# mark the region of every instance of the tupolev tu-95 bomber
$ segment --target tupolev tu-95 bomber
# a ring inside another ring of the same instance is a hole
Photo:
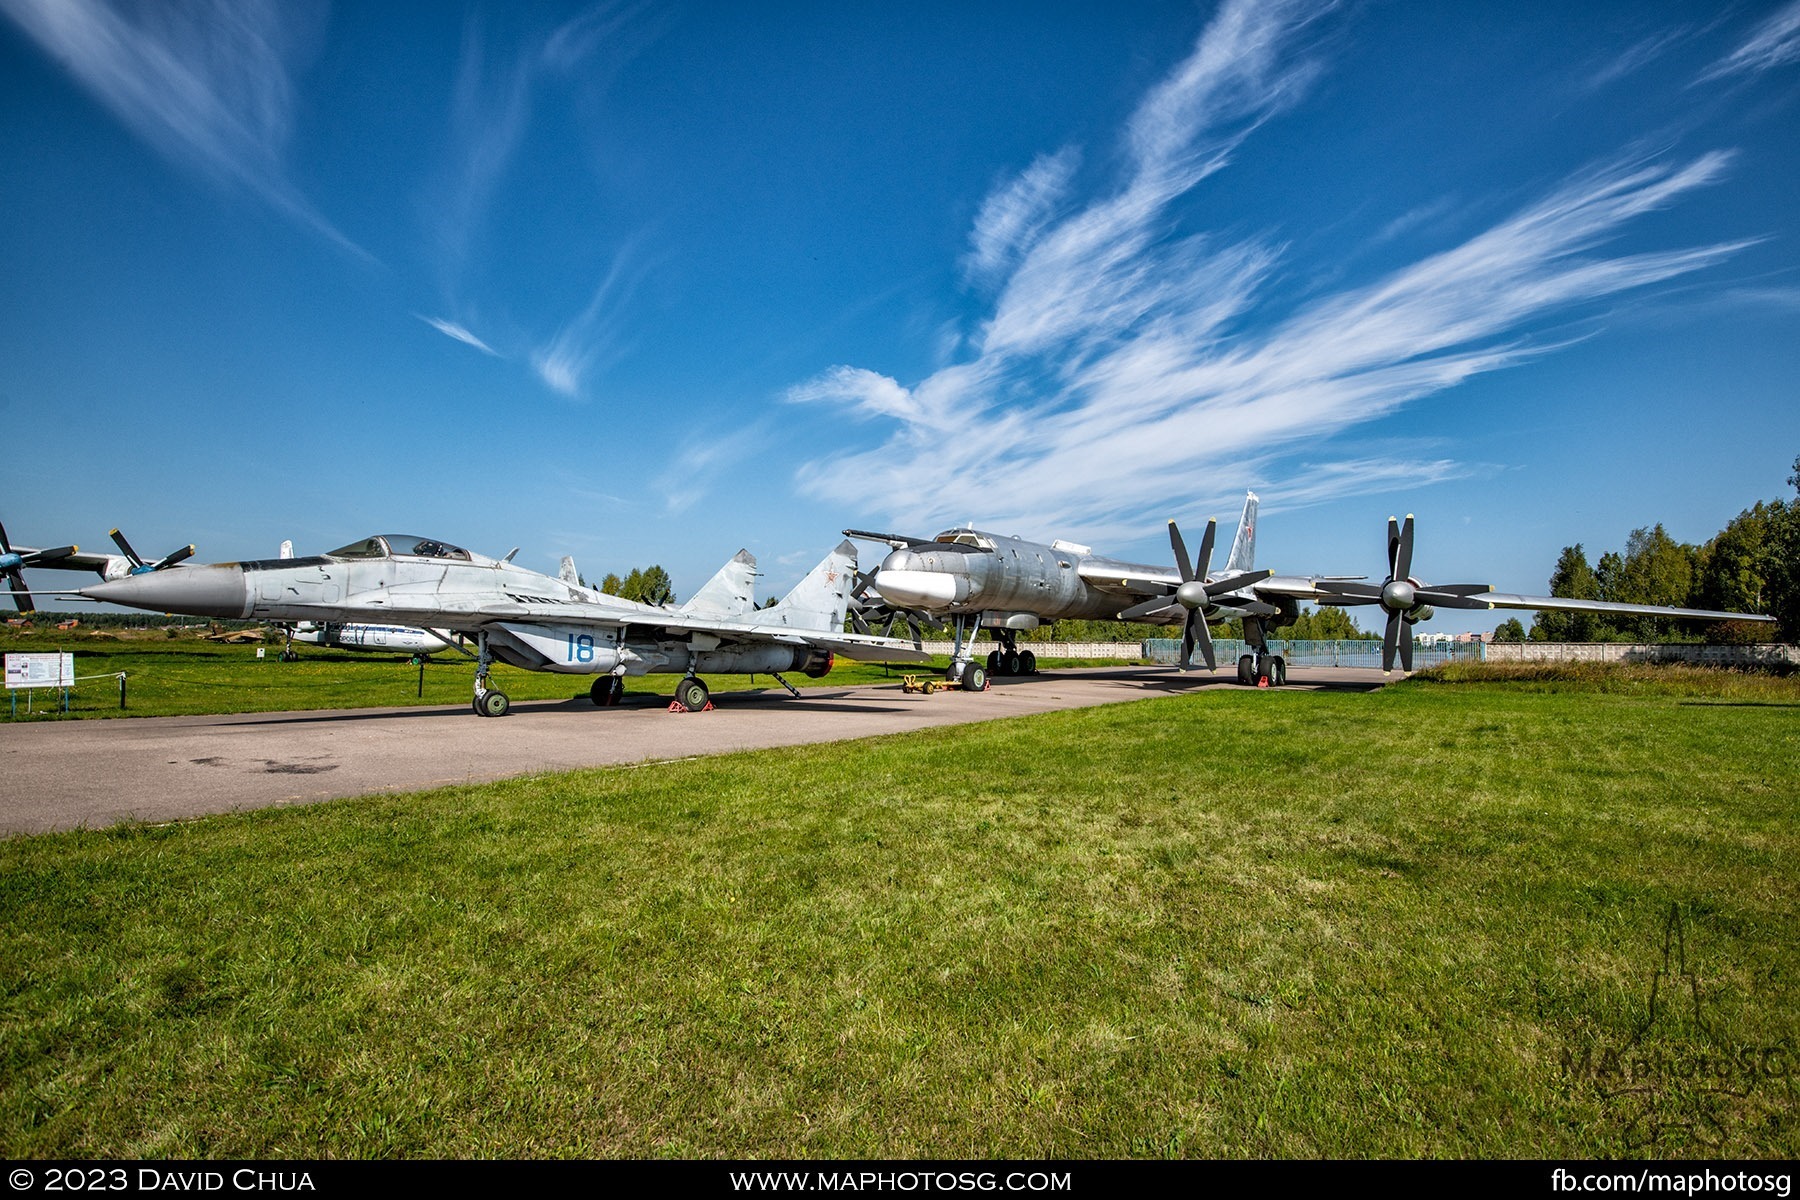
[[[817,678],[830,670],[834,655],[878,661],[925,661],[929,657],[905,641],[843,631],[849,590],[856,573],[855,546],[844,540],[775,606],[755,610],[752,595],[755,559],[742,550],[687,603],[674,609],[632,602],[514,565],[437,540],[403,535],[374,535],[319,556],[178,567],[80,588],[84,597],[155,611],[228,618],[405,625],[473,634],[478,648],[473,707],[480,716],[501,717],[510,707],[508,696],[488,684],[494,660],[529,670],[596,676],[589,695],[601,707],[619,703],[625,675],[680,673],[675,700],[690,712],[705,708],[710,692],[698,673],[767,673],[798,695],[779,672],[798,671]]]
[[[1379,605],[1386,616],[1382,668],[1412,670],[1412,625],[1431,616],[1435,607],[1481,610],[1499,608],[1580,611],[1718,621],[1772,622],[1773,618],[1750,614],[1499,593],[1486,583],[1429,585],[1412,576],[1414,517],[1388,520],[1388,575],[1379,585],[1362,576],[1285,576],[1254,568],[1257,495],[1248,492],[1234,543],[1223,570],[1209,573],[1216,523],[1209,520],[1197,560],[1192,562],[1175,521],[1168,522],[1175,568],[1125,562],[1094,555],[1088,547],[1061,541],[1042,544],[967,528],[947,530],[929,539],[846,529],[846,535],[886,543],[893,549],[866,581],[893,612],[951,619],[955,637],[950,679],[980,689],[984,667],[972,660],[976,629],[986,625],[1003,647],[988,655],[988,671],[1031,673],[1031,652],[1017,650],[1017,633],[1060,618],[1121,620],[1183,626],[1181,670],[1190,670],[1196,646],[1209,669],[1217,666],[1207,622],[1241,618],[1248,650],[1237,662],[1238,683],[1285,683],[1286,663],[1268,648],[1268,632],[1297,620],[1301,601],[1338,606]]]

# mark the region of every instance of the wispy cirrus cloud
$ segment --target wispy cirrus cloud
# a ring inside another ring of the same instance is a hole
[[[604,2],[587,7],[551,31],[523,39],[509,51],[495,52],[496,41],[474,15],[467,21],[449,118],[449,137],[444,170],[423,209],[441,251],[438,270],[444,308],[458,316],[429,322],[449,336],[503,357],[523,359],[545,386],[565,397],[581,397],[594,372],[618,355],[617,302],[631,275],[620,268],[632,256],[623,251],[607,269],[585,309],[561,321],[553,334],[500,339],[515,348],[510,352],[496,351],[469,329],[476,306],[468,296],[506,287],[492,263],[479,261],[478,245],[549,84],[579,80],[581,87],[599,87],[658,35],[659,22],[646,18],[647,5]]]
[[[293,69],[307,56],[323,18],[323,8],[265,0],[188,0],[184,3],[127,4],[96,0],[0,0],[0,9],[72,75],[81,86],[136,135],[169,160],[219,184],[244,190],[295,222],[359,257],[368,257],[318,211],[291,179],[284,156],[294,123]]]
[[[493,356],[499,356],[499,352],[495,350],[484,341],[459,323],[440,318],[419,314],[414,314],[423,322],[449,337]]]
[[[1009,215],[976,228],[979,261],[1003,268],[973,356],[909,386],[863,367],[839,366],[788,391],[790,402],[837,405],[846,415],[890,421],[897,427],[883,445],[811,463],[798,474],[802,491],[838,502],[885,503],[888,517],[912,527],[976,516],[999,527],[1074,530],[1096,538],[1135,531],[1177,497],[1185,503],[1225,475],[1221,497],[1246,484],[1269,487],[1271,504],[1309,502],[1453,477],[1468,470],[1447,459],[1358,455],[1283,468],[1280,459],[1471,378],[1550,351],[1550,339],[1527,331],[1594,301],[1701,269],[1739,249],[1737,242],[1656,253],[1607,255],[1603,248],[1630,222],[1722,177],[1731,156],[1713,152],[1682,164],[1630,159],[1592,167],[1474,236],[1368,283],[1312,299],[1283,315],[1269,311],[1284,249],[1263,239],[1175,233],[1174,203],[1228,162],[1253,129],[1298,101],[1317,72],[1301,42],[1316,10],[1241,0],[1222,9],[1181,64],[1143,100],[1124,131],[1130,164],[1117,190],[1078,201],[1069,196],[1068,150],[997,189],[983,210]]]
[[[1760,23],[1746,40],[1730,53],[1700,75],[1700,82],[1743,73],[1753,75],[1800,60],[1800,0],[1792,1]]]

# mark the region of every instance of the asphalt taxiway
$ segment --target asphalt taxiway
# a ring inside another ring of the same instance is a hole
[[[871,686],[803,689],[800,699],[778,690],[715,693],[716,708],[702,713],[670,713],[667,694],[629,693],[623,706],[601,710],[586,699],[517,702],[505,718],[483,719],[464,706],[9,723],[0,728],[0,768],[8,782],[0,801],[0,835],[22,835],[135,822],[159,823],[235,811],[389,792],[404,792],[586,767],[678,759],[741,750],[833,741],[1230,687],[1229,675],[1182,675],[1167,666],[1061,670],[1027,678],[999,679],[983,694],[942,689],[930,695],[904,693],[899,681]],[[1287,689],[1373,689],[1384,681],[1379,670],[1351,668],[1292,668]]]

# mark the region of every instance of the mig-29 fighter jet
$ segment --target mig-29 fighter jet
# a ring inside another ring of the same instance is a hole
[[[830,670],[834,655],[877,661],[926,661],[929,657],[905,641],[842,631],[850,587],[856,575],[855,547],[845,540],[774,607],[752,610],[748,591],[755,559],[741,551],[687,604],[675,609],[632,602],[433,539],[404,535],[375,535],[320,556],[202,565],[138,575],[79,589],[84,597],[159,612],[265,620],[402,625],[472,634],[478,648],[473,707],[480,716],[501,717],[511,707],[507,695],[488,685],[494,660],[530,670],[597,676],[589,694],[602,707],[619,703],[626,674],[677,673],[676,701],[691,712],[704,708],[710,692],[698,673],[765,673],[799,695],[778,673],[796,670],[817,678]]]

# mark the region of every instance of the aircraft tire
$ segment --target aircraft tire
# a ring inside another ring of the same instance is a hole
[[[988,683],[986,670],[981,665],[970,663],[962,678],[962,686],[964,690],[975,692],[986,690]]]
[[[677,684],[674,697],[683,707],[693,712],[701,711],[709,700],[709,690],[704,682],[696,677],[686,677]]]
[[[998,649],[987,654],[986,667],[989,673],[993,674],[998,672],[1000,668],[1001,653]]]
[[[1015,650],[1008,649],[1002,654],[1001,675],[1012,676],[1020,674],[1020,654]]]
[[[1273,656],[1269,664],[1269,674],[1271,686],[1284,686],[1287,682],[1287,675],[1285,659],[1280,656]]]
[[[1025,675],[1034,675],[1037,669],[1035,652],[1028,650],[1019,652],[1019,673]]]
[[[1247,686],[1255,685],[1255,669],[1253,656],[1247,654],[1240,656],[1238,663],[1238,683]]]
[[[488,690],[474,700],[475,711],[480,715],[486,717],[500,717],[506,715],[510,708],[510,699],[506,694],[497,690]]]
[[[620,703],[623,691],[622,680],[617,676],[606,674],[597,678],[590,688],[590,697],[595,705],[603,707],[614,706]]]

